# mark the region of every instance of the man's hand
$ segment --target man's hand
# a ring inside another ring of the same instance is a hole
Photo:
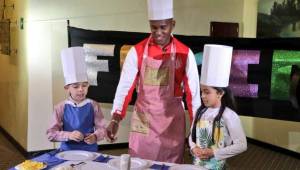
[[[84,135],[80,132],[76,130],[75,130],[71,132],[68,137],[70,139],[68,140],[73,140],[77,142],[79,142],[83,140],[84,139]]]
[[[110,123],[106,129],[107,136],[109,141],[112,142],[113,142],[117,139],[116,135],[119,127],[119,123],[121,120],[121,116],[119,114],[115,113],[114,113],[110,122]]]
[[[93,133],[91,134],[90,134],[84,138],[84,142],[88,144],[93,144],[97,142],[97,138],[95,134]]]

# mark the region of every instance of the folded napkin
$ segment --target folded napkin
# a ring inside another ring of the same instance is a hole
[[[99,156],[93,161],[98,162],[106,163],[110,160],[114,158],[110,158],[109,156],[105,156],[101,155]]]
[[[168,170],[170,166],[162,164],[163,165],[157,164],[153,164],[150,168],[150,169],[161,170]]]
[[[40,162],[43,162],[47,164],[47,168],[46,166],[45,170],[50,169],[53,167],[66,161],[67,160],[63,160],[56,157],[54,156],[59,152],[61,151],[59,150],[56,150],[49,152],[34,158],[32,160]]]

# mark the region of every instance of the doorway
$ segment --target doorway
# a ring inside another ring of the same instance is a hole
[[[210,36],[213,37],[238,37],[239,35],[239,25],[238,23],[222,22],[210,22]]]

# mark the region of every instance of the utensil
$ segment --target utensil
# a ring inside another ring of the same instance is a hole
[[[76,164],[71,164],[69,165],[73,168],[79,165],[83,165],[87,163],[84,162],[80,162]]]
[[[72,168],[72,170],[81,170],[83,165],[87,164],[84,162],[80,162],[75,164],[70,164],[70,165]]]

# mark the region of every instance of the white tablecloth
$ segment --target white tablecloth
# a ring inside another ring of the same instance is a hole
[[[76,170],[116,170],[116,168],[109,165],[109,163],[98,162],[92,161],[67,161],[54,167],[50,170],[55,170],[61,168],[59,167],[64,167],[69,166],[72,164],[76,164],[82,162],[86,163],[83,165],[74,166],[76,167]],[[178,165],[173,163],[160,162],[149,160],[142,159],[142,160],[147,161],[148,166],[147,166],[146,170],[152,170],[148,167],[150,167],[154,164],[161,165],[171,166]],[[109,156],[110,158],[115,159],[120,158],[120,156],[106,155],[104,156]],[[101,154],[97,153],[98,156]],[[132,158],[130,159],[134,159],[136,158]],[[143,169],[145,169],[144,167]]]

